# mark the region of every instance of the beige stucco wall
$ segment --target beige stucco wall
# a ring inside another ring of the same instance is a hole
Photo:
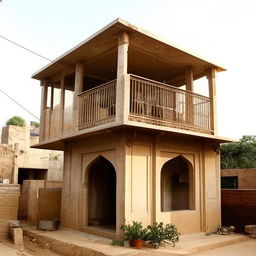
[[[86,182],[86,170],[90,162],[100,155],[104,157],[112,163],[116,171],[117,179],[117,213],[118,217],[117,224],[118,226],[122,224],[124,219],[124,145],[123,138],[120,136],[112,133],[102,137],[103,136],[94,137],[94,139],[87,139],[74,141],[66,144],[65,150],[64,165],[65,167],[63,181],[62,207],[61,222],[62,225],[73,229],[79,229],[83,230],[87,224],[87,196],[88,198],[87,189],[88,185]]]
[[[22,127],[10,125],[2,128],[2,132],[1,143],[4,144],[14,145],[15,143],[19,143],[19,148],[24,150],[30,147],[30,143],[29,128],[27,127]]]
[[[218,153],[214,152],[214,147],[209,141],[195,140],[180,136],[154,135],[146,135],[141,132],[128,131],[124,132],[107,133],[96,137],[92,137],[71,142],[66,144],[65,155],[64,181],[62,201],[62,213],[61,224],[66,227],[88,231],[86,228],[87,224],[87,200],[88,196],[87,191],[89,181],[86,178],[86,170],[88,166],[94,159],[100,155],[104,157],[112,163],[115,168],[117,176],[117,195],[116,199],[117,205],[117,234],[120,234],[119,230],[119,226],[125,222],[135,220],[142,221],[144,225],[162,221],[165,223],[174,223],[182,234],[195,233],[203,231],[213,231],[220,223],[220,206],[219,157]],[[191,163],[194,168],[194,210],[185,210],[165,212],[161,212],[160,197],[160,191],[161,169],[164,163],[178,155],[182,155]]]
[[[237,176],[238,178],[238,189],[256,189],[256,169],[254,168],[250,168],[252,169],[222,169],[221,172],[221,177]]]
[[[3,163],[0,167],[0,176],[8,176],[12,183],[18,183],[18,168],[41,169],[48,169],[47,176],[47,180],[57,180],[61,181],[63,173],[63,153],[64,152],[60,151],[37,149],[30,148],[30,146],[38,142],[38,136],[30,136],[30,128],[28,127],[7,126],[2,128],[2,139],[1,137],[2,144],[0,144],[0,161],[2,158],[2,163]]]
[[[14,168],[14,151],[11,145],[0,144],[0,178],[7,179],[9,179],[9,181],[12,181],[13,172]]]

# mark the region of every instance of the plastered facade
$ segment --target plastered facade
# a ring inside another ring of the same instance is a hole
[[[33,147],[48,149],[59,149],[64,151],[64,176],[62,200],[61,225],[65,227],[114,238],[122,236],[119,227],[126,222],[141,221],[144,226],[155,222],[174,223],[182,234],[198,233],[204,231],[214,231],[220,223],[220,175],[219,144],[230,140],[217,136],[216,87],[216,73],[225,69],[173,46],[157,37],[121,19],[117,19],[55,61],[31,76],[41,81],[41,119],[40,142]],[[67,119],[72,120],[72,125],[67,131],[65,123],[66,114],[65,95],[72,94],[72,115]],[[207,97],[194,92],[194,81],[205,76]],[[163,190],[163,165],[166,179],[171,178]],[[180,197],[177,205],[173,208],[174,194]],[[187,197],[184,204],[179,192]],[[59,64],[63,62],[71,65],[67,68]],[[113,212],[110,206],[116,207]],[[176,188],[175,193],[169,193]]]
[[[35,149],[30,148],[30,145],[38,143],[39,136],[30,136],[30,128],[28,127],[6,126],[8,127],[3,127],[2,132],[0,148],[0,158],[1,162],[0,173],[0,178],[5,178],[9,179],[10,183],[18,184],[18,172],[19,168],[31,169],[35,170],[40,169],[47,169],[47,180],[62,180],[63,166],[63,153],[60,151],[49,150]]]
[[[0,144],[0,178],[12,180],[13,173],[14,167],[14,150],[11,145]]]
[[[140,221],[145,225],[156,222],[172,223],[176,225],[179,231],[183,234],[197,233],[204,231],[213,231],[220,223],[220,208],[219,155],[214,151],[214,147],[210,142],[165,135],[147,135],[141,132],[131,131],[122,132],[120,131],[86,139],[72,142],[66,144],[65,153],[64,183],[63,188],[61,225],[70,228],[103,235],[104,232],[92,230],[88,226],[88,182],[86,171],[91,162],[99,156],[102,156],[112,163],[115,169],[117,178],[116,193],[116,233],[110,237],[120,236],[119,226],[125,222]],[[194,210],[182,210],[165,212],[161,211],[161,169],[165,162],[178,156],[181,155],[189,161],[193,167],[193,179],[194,189],[193,194],[194,206]]]
[[[221,172],[221,177],[232,177],[237,176],[238,178],[238,189],[256,189],[256,169],[254,168],[250,168],[252,169],[222,169]]]

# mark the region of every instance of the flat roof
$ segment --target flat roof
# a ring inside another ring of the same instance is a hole
[[[194,66],[198,75],[204,69],[208,67],[214,67],[218,71],[224,71],[226,69],[200,56],[182,48],[161,38],[122,19],[118,18],[79,44],[63,54],[32,75],[32,78],[40,80],[51,77],[56,74],[62,71],[63,67],[64,66],[73,68],[76,62],[81,61],[86,62],[99,56],[100,56],[114,47],[117,47],[117,42],[118,34],[123,31],[129,33],[130,37],[130,46],[160,58],[178,67],[183,68],[187,66]]]

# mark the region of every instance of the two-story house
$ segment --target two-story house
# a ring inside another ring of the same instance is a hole
[[[40,80],[42,89],[40,139],[37,148],[64,150],[64,179],[62,203],[61,226],[109,237],[120,237],[119,225],[135,220],[142,221],[145,226],[154,222],[174,223],[182,234],[194,233],[213,230],[221,223],[220,202],[220,167],[219,144],[228,140],[216,136],[216,73],[225,69],[217,65],[181,49],[121,19],[117,19],[34,74],[33,78]],[[207,97],[194,92],[193,81],[206,76],[206,88],[209,93]]]

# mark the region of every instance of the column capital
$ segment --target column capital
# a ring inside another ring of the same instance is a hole
[[[124,32],[120,32],[118,38],[118,45],[125,44],[129,44],[129,34],[127,32],[123,31]]]
[[[49,79],[42,79],[44,80],[40,80],[40,86],[49,86]]]
[[[206,71],[206,75],[207,79],[215,78],[216,76],[216,70],[213,66],[212,68],[207,68]]]

